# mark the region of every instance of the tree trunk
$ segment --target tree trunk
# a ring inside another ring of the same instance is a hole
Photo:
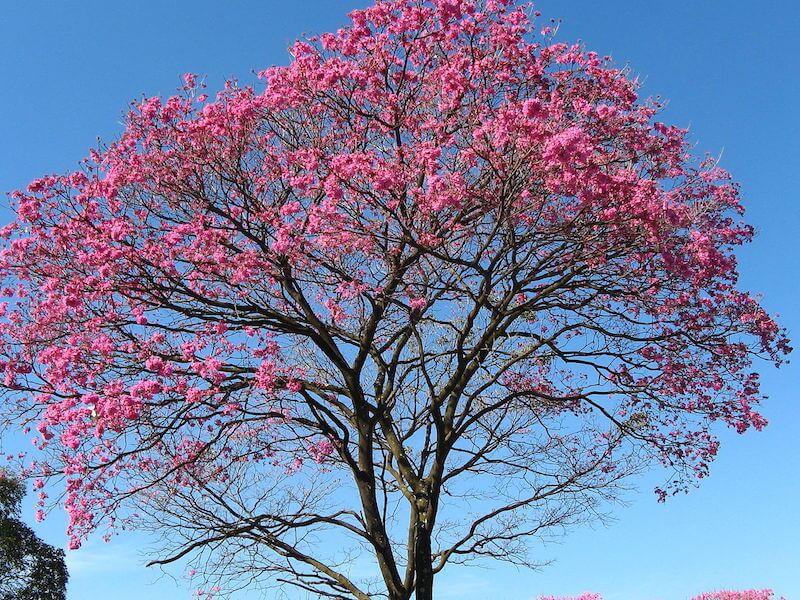
[[[433,600],[433,575],[431,551],[431,537],[425,523],[421,520],[416,523],[415,540],[415,600]]]

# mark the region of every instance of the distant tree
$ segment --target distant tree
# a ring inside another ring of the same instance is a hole
[[[584,593],[579,596],[570,598],[568,597],[560,597],[552,596],[540,597],[539,600],[603,600],[600,594],[596,593]]]
[[[658,103],[638,101],[636,82],[597,54],[541,36],[528,9],[503,0],[378,0],[338,32],[294,44],[291,65],[265,70],[263,90],[231,84],[210,100],[190,75],[180,95],[134,104],[120,140],[98,150],[73,174],[41,178],[14,195],[17,220],[5,228],[0,268],[9,302],[0,329],[6,421],[38,429],[41,457],[27,472],[64,476],[73,548],[94,529],[126,519],[166,537],[161,565],[190,557],[205,574],[230,586],[266,576],[322,597],[431,600],[435,575],[451,564],[491,558],[535,566],[528,543],[596,515],[626,476],[653,463],[667,468],[661,499],[705,476],[719,446],[710,426],[717,421],[741,431],[764,427],[754,356],[780,363],[789,348],[783,332],[751,295],[738,289],[734,249],[752,238],[752,228],[742,222],[738,188],[714,161],[693,159],[683,130],[657,121]]]
[[[758,590],[731,591],[724,591],[704,593],[691,599],[693,600],[774,600],[774,593],[771,589]],[[571,598],[550,596],[544,597],[540,597],[539,600],[604,600],[598,593],[586,593],[576,597]]]
[[[63,550],[55,548],[41,541],[30,528],[19,519],[22,500],[24,496],[24,485],[0,470],[0,600],[65,600],[68,575],[65,563]]]
[[[734,591],[729,591],[707,592],[693,598],[692,600],[774,600],[774,592],[769,589],[756,590],[755,588],[750,590]],[[780,600],[786,600],[782,598]]]

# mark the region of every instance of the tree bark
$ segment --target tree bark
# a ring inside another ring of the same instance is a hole
[[[431,536],[426,523],[419,519],[416,524],[415,539],[415,600],[433,600],[433,574],[431,550]]]

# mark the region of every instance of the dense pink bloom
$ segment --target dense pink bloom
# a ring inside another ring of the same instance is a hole
[[[596,593],[588,593],[588,592],[576,597],[570,598],[565,597],[547,596],[540,597],[539,600],[603,600],[600,594]]]
[[[774,600],[774,595],[771,589],[765,589],[763,590],[726,591],[711,592],[700,594],[691,600]]]
[[[90,155],[75,173],[42,177],[13,195],[17,221],[1,230],[0,372],[5,390],[2,412],[37,431],[38,456],[26,472],[65,477],[71,548],[128,504],[167,502],[175,491],[229,482],[230,472],[252,463],[260,477],[281,482],[308,469],[352,468],[358,416],[383,425],[370,439],[380,468],[392,462],[379,453],[417,443],[447,419],[457,433],[476,444],[487,429],[524,460],[533,446],[554,464],[596,477],[591,485],[607,486],[626,470],[625,456],[667,465],[671,480],[657,492],[662,499],[706,475],[719,447],[710,425],[719,421],[741,433],[767,424],[757,409],[762,395],[751,362],[756,355],[780,364],[790,347],[783,331],[751,295],[738,289],[735,249],[751,240],[754,230],[743,221],[738,186],[714,161],[692,158],[684,130],[658,122],[659,102],[638,100],[636,83],[598,54],[540,36],[526,11],[505,0],[378,0],[338,32],[292,45],[290,65],[264,70],[258,87],[231,84],[209,99],[191,74],[177,96],[134,103],[120,138]],[[433,414],[426,402],[443,389],[454,409],[411,433],[396,430]],[[490,410],[497,397],[510,402],[496,420]],[[372,376],[392,359],[400,366],[381,379]],[[479,374],[469,381],[446,383],[458,371]],[[705,595],[697,600],[768,597]],[[392,393],[376,392],[381,385],[398,385]],[[564,427],[557,436],[539,425]],[[413,366],[430,359],[432,372]]]
[[[704,593],[692,598],[692,600],[774,600],[774,595],[772,590],[767,589],[763,590],[724,591]],[[540,597],[539,600],[602,600],[601,595],[596,593],[586,593],[573,598],[550,596]]]

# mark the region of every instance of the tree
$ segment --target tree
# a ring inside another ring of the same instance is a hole
[[[434,577],[447,565],[490,558],[535,566],[529,539],[556,534],[568,524],[595,517],[628,475],[653,464],[667,467],[661,500],[705,476],[719,445],[710,427],[719,421],[741,432],[764,427],[754,356],[780,363],[789,349],[784,333],[751,295],[736,288],[735,247],[752,239],[753,229],[742,222],[738,188],[714,160],[692,158],[684,130],[657,121],[659,102],[637,100],[637,82],[596,54],[537,33],[530,9],[500,0],[384,0],[352,14],[349,27],[293,44],[291,64],[264,70],[259,88],[230,83],[212,100],[191,74],[177,96],[134,103],[120,139],[93,152],[75,173],[44,177],[14,195],[17,220],[3,230],[2,270],[9,299],[1,334],[7,421],[38,429],[40,454],[25,473],[65,477],[72,547],[97,527],[150,526],[165,538],[158,565],[185,559],[229,587],[264,578],[329,598],[431,599]],[[358,574],[352,559],[373,558],[376,579]]]
[[[699,594],[691,600],[774,600],[774,593],[769,589],[759,590],[751,589],[753,590],[735,591],[724,591]],[[594,593],[585,593],[578,597],[572,598],[542,597],[538,600],[602,600],[601,595]]]
[[[0,470],[0,600],[65,600],[68,575],[64,559],[64,551],[53,547],[41,541],[29,527],[19,520],[20,509],[24,493],[24,485]]]
[[[694,598],[693,600],[774,600],[774,593],[769,589],[758,590],[752,589],[741,591],[724,591],[704,593]]]

